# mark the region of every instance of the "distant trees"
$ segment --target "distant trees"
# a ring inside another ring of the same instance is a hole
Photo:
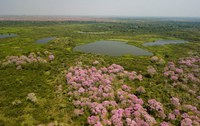
[[[106,22],[86,21],[0,21],[0,26],[2,30],[3,27],[22,26],[54,26],[52,25],[75,26],[73,25],[78,24],[77,26],[73,27],[72,26],[72,30],[77,30],[75,29],[81,30],[84,32],[107,32],[106,34],[102,35],[90,35],[89,33],[88,37],[91,36],[100,36],[104,37],[109,34],[125,35],[130,34],[134,35],[141,34],[158,34],[168,36],[175,37],[190,41],[200,41],[200,22],[196,21],[187,21],[189,22],[183,21],[165,21],[157,19],[153,20],[143,19],[140,20],[130,19],[127,20],[126,19],[122,20],[119,20],[115,22]],[[81,25],[88,26],[86,27],[78,27]]]

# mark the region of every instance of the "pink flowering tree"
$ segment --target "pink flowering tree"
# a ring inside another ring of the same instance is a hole
[[[144,125],[149,125],[151,126],[157,124],[157,122],[154,117],[150,115],[144,107],[143,108],[144,101],[135,95],[130,92],[132,92],[132,88],[126,84],[121,80],[136,81],[142,81],[142,75],[138,74],[134,71],[130,72],[124,70],[122,66],[116,64],[112,64],[111,66],[97,69],[96,67],[88,67],[84,68],[80,66],[72,67],[69,69],[66,78],[69,88],[68,96],[74,98],[73,103],[76,109],[74,111],[76,115],[80,115],[87,111],[90,113],[87,119],[87,123],[94,126],[109,125],[121,126],[126,125],[130,126],[135,125],[141,126]]]

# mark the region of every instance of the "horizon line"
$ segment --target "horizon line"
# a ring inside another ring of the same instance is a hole
[[[32,17],[36,16],[41,17],[46,17],[44,16],[48,17],[46,16],[53,17],[62,17],[66,16],[66,18],[69,17],[86,17],[101,18],[200,18],[200,17],[196,16],[126,16],[120,15],[122,16],[118,15],[34,15],[22,14],[18,15],[12,14],[0,14],[0,16],[24,16],[29,17],[33,16]]]

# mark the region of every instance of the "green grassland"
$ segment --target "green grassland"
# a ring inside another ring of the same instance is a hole
[[[158,21],[160,20],[150,21],[143,19],[145,22],[140,22],[132,20],[130,21],[104,22],[30,22],[0,21],[0,34],[14,33],[18,35],[17,37],[0,39],[0,61],[2,61],[8,56],[14,56],[27,55],[33,52],[35,53],[40,52],[42,57],[47,58],[47,56],[43,52],[48,51],[54,54],[55,58],[53,61],[45,64],[39,63],[25,64],[19,71],[14,64],[4,66],[0,64],[0,126],[29,126],[42,124],[47,125],[53,123],[56,125],[77,126],[86,125],[86,116],[82,116],[78,117],[73,114],[74,107],[71,100],[67,95],[68,88],[65,77],[66,73],[66,70],[80,62],[84,65],[92,66],[92,63],[96,60],[101,63],[98,67],[108,66],[114,63],[123,66],[128,71],[141,71],[143,76],[147,75],[147,66],[154,66],[159,73],[153,77],[144,77],[143,81],[134,83],[127,84],[135,89],[142,85],[145,89],[147,93],[139,94],[139,97],[146,101],[151,98],[155,98],[164,105],[166,113],[170,111],[169,103],[169,99],[172,95],[181,98],[182,102],[194,105],[200,108],[200,103],[196,97],[196,96],[200,95],[198,84],[197,95],[191,95],[183,89],[175,88],[166,82],[162,75],[163,71],[164,65],[157,65],[150,61],[151,56],[135,56],[127,55],[120,57],[114,57],[76,52],[72,52],[75,46],[100,40],[116,40],[125,41],[132,45],[145,49],[151,52],[156,56],[163,58],[166,62],[171,61],[177,62],[178,58],[191,56],[191,53],[200,56],[200,22],[188,22]],[[155,46],[143,47],[142,43],[155,41],[161,39],[179,39],[188,41],[189,43],[175,45]],[[45,44],[38,44],[34,41],[46,37],[55,37],[55,39]],[[26,99],[27,94],[34,92],[38,100],[34,103]],[[12,103],[17,100],[21,100],[21,104],[13,105]]]

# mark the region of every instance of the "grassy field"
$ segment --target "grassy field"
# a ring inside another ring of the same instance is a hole
[[[121,90],[122,82],[128,85],[131,89],[130,93],[135,95],[144,102],[141,106],[146,109],[148,114],[155,118],[156,123],[149,123],[149,125],[160,125],[160,123],[165,121],[171,125],[179,125],[184,123],[185,119],[182,114],[187,113],[193,125],[200,125],[200,111],[200,91],[199,87],[200,67],[200,22],[180,22],[152,20],[151,21],[143,19],[145,21],[126,20],[108,23],[104,22],[75,22],[71,21],[61,22],[30,22],[0,21],[0,34],[14,33],[18,35],[17,37],[0,39],[0,126],[22,126],[43,125],[72,126],[95,125],[87,121],[90,116],[97,116],[101,118],[101,114],[96,114],[92,113],[90,107],[86,106],[78,106],[74,105],[74,101],[88,96],[88,93],[75,95],[68,92],[77,92],[77,88],[73,88],[66,76],[75,66],[89,70],[92,66],[98,69],[109,66],[113,64],[119,64],[124,70],[129,72],[134,71],[143,76],[143,80],[131,80],[125,77],[119,75],[123,73],[104,73],[114,78],[112,82],[113,90]],[[127,55],[120,57],[114,57],[77,52],[73,52],[73,48],[78,45],[97,41],[99,40],[114,40],[125,41],[132,45],[145,49],[153,53],[159,59],[152,59],[152,56],[137,56]],[[179,39],[188,41],[190,43],[160,46],[152,46],[146,47],[142,46],[143,43],[155,41],[161,39],[174,40]],[[180,76],[177,72],[178,80],[172,78],[173,75],[164,76],[166,66],[170,71],[171,67],[167,62],[173,62],[177,68],[183,69],[183,72]],[[152,108],[149,102],[152,98],[161,103],[166,117],[157,116],[157,110]],[[45,44],[36,44],[37,40],[46,37],[55,37],[55,39]],[[111,110],[122,108],[124,109],[128,106],[123,106],[119,98],[117,102],[119,106],[111,109],[106,116],[107,119],[112,118]],[[177,115],[175,119],[170,118],[170,114],[175,109],[180,110],[181,114]],[[171,103],[172,98],[178,98],[180,103],[179,107]],[[192,63],[191,67],[183,63],[179,63],[180,60],[190,60]],[[84,113],[75,114],[74,110],[84,109]],[[128,125],[124,116],[121,120],[124,125]],[[185,106],[186,104],[192,106],[193,110]],[[110,120],[113,126],[115,125],[113,120]],[[191,57],[188,59],[180,59],[180,58]],[[191,116],[196,116],[197,119],[193,119]],[[101,100],[97,101],[99,103],[104,102]],[[109,125],[100,121],[104,125]],[[14,58],[10,56],[19,56]],[[192,74],[192,77],[186,77]],[[130,118],[134,120],[135,116]],[[54,55],[53,59],[50,55]],[[191,61],[195,58],[195,62]],[[114,100],[115,98],[106,100]],[[196,106],[197,110],[194,110]]]

